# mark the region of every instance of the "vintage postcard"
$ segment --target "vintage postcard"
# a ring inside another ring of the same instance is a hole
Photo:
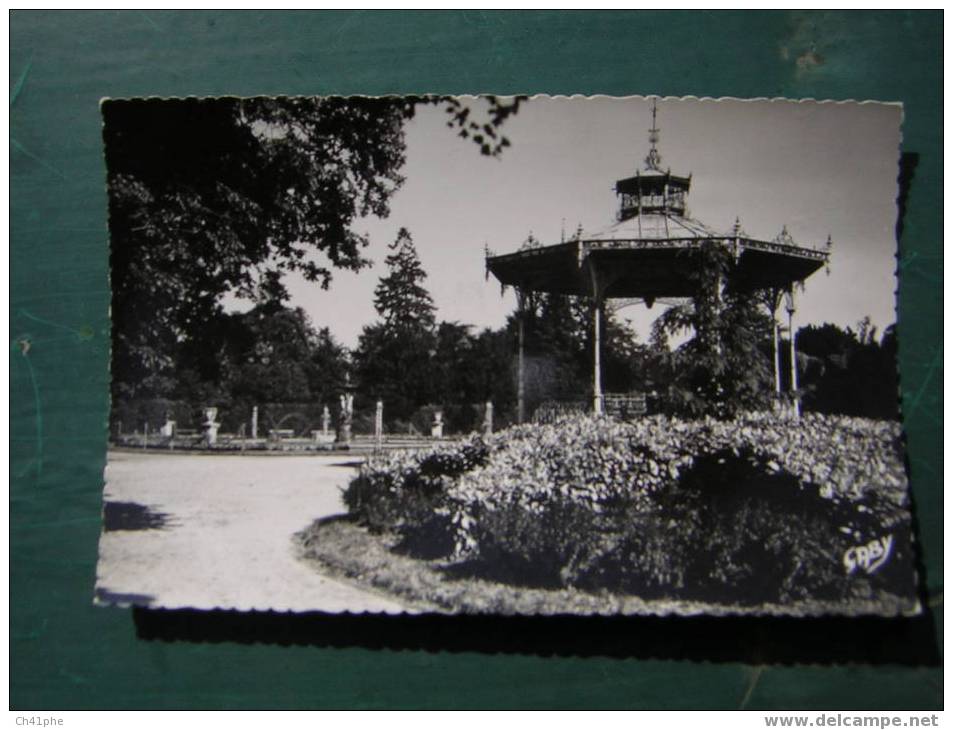
[[[920,611],[896,367],[896,232],[902,108],[897,104],[727,99],[486,97],[111,99],[101,103],[109,198],[113,327],[111,424],[96,602],[174,608],[388,613],[818,615],[913,615]]]

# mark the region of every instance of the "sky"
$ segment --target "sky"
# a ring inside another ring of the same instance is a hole
[[[407,126],[406,182],[393,198],[388,219],[362,219],[353,227],[371,238],[365,253],[376,265],[357,273],[337,271],[327,292],[295,275],[287,279],[292,305],[303,307],[317,327],[326,327],[346,346],[354,347],[363,326],[376,320],[372,297],[388,248],[402,225],[412,233],[440,319],[485,327],[499,327],[516,304],[512,290],[502,295],[498,281],[485,278],[484,245],[497,254],[515,251],[531,233],[544,244],[557,243],[581,224],[584,230],[598,230],[613,222],[618,205],[613,188],[615,181],[644,168],[653,101],[644,98],[574,97],[533,97],[506,123],[503,131],[512,143],[498,159],[481,156],[475,144],[456,137],[440,107],[423,107]],[[822,248],[829,234],[834,241],[829,275],[822,269],[806,280],[795,322],[801,324],[832,322],[846,328],[869,316],[880,331],[895,321],[897,181],[902,111],[896,104],[674,99],[664,98],[657,101],[662,168],[692,177],[687,213],[718,231],[729,231],[737,216],[750,236],[771,241],[785,224],[798,245]],[[634,305],[619,311],[643,341],[660,309]],[[482,101],[469,101],[480,110]]]

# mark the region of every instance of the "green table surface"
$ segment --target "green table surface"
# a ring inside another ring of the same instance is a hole
[[[903,151],[917,155],[900,244],[899,322],[903,403],[923,560],[937,637],[942,637],[941,284],[942,275],[941,12],[351,12],[12,12],[11,16],[10,96],[11,226],[10,391],[11,397],[10,584],[11,707],[24,710],[98,708],[695,708],[876,709],[935,708],[942,705],[942,671],[935,662],[883,659],[873,663],[787,663],[706,659],[697,651],[650,658],[625,638],[639,633],[638,619],[576,627],[593,638],[592,651],[578,647],[547,657],[545,632],[517,623],[495,623],[493,652],[457,635],[479,625],[444,623],[430,641],[387,639],[401,624],[374,624],[374,638],[363,638],[353,622],[337,637],[333,620],[324,626],[324,640],[308,645],[185,640],[159,641],[138,637],[131,611],[93,607],[108,403],[109,301],[106,195],[98,103],[103,96],[186,95],[452,93],[583,93],[900,100],[905,104]],[[857,640],[875,643],[901,630],[887,621]],[[536,633],[536,652],[507,631]],[[615,634],[624,650],[612,652]]]

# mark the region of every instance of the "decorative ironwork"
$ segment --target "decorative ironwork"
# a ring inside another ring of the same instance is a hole
[[[724,245],[732,245],[735,240],[722,236],[709,237],[684,237],[661,239],[588,239],[580,241],[572,239],[568,243],[542,247],[525,248],[512,253],[488,257],[487,266],[492,262],[507,262],[548,255],[560,249],[571,249],[576,255],[577,263],[580,267],[591,250],[679,250],[700,248],[707,242],[718,242]],[[825,251],[801,247],[793,244],[779,243],[777,238],[771,242],[742,237],[738,240],[742,252],[747,249],[763,252],[780,254],[818,261],[827,261],[830,255]]]
[[[505,282],[516,288],[520,313],[524,308],[524,296],[534,291],[589,297],[593,304],[593,368],[591,408],[595,413],[634,419],[653,409],[654,393],[605,393],[602,388],[600,345],[601,329],[599,311],[616,311],[640,301],[650,308],[656,303],[665,305],[686,300],[692,256],[683,253],[714,246],[732,253],[738,265],[729,272],[727,284],[748,291],[766,290],[762,295],[774,318],[782,305],[793,320],[795,291],[803,291],[805,279],[830,260],[831,237],[825,246],[799,247],[785,225],[773,240],[751,239],[737,216],[731,229],[716,231],[689,217],[685,208],[692,176],[680,177],[663,170],[658,147],[660,132],[657,121],[657,99],[653,99],[650,147],[644,169],[627,178],[616,181],[615,192],[619,199],[617,222],[602,230],[584,234],[580,226],[568,239],[564,218],[561,223],[559,244],[542,247],[532,235],[518,251],[500,256],[487,256],[487,266],[505,288]],[[566,413],[589,409],[584,401],[546,401],[536,411],[534,420],[546,422]],[[777,325],[772,329],[776,393],[780,389],[779,336]],[[519,421],[523,422],[523,349],[521,333],[518,397]],[[796,392],[796,363],[790,379]],[[781,301],[782,290],[789,294],[788,301]],[[792,342],[791,363],[796,358]]]
[[[674,306],[690,302],[690,297],[618,297],[606,296],[605,308],[613,313],[617,313],[622,310],[631,306],[639,305],[643,305],[650,309],[656,304],[666,307]]]
[[[791,246],[796,247],[795,241],[788,231],[787,226],[783,224],[781,232],[772,240],[776,243],[785,246]]]
[[[552,423],[558,419],[565,416],[586,413],[589,409],[589,405],[587,401],[583,400],[548,400],[540,404],[534,412],[532,422],[539,424],[545,424]]]
[[[657,144],[659,140],[659,130],[657,126],[657,100],[653,98],[652,119],[652,127],[649,132],[650,151],[645,159],[646,169],[661,172],[661,156],[657,149]]]
[[[641,392],[634,392],[630,393],[605,393],[603,397],[605,414],[623,420],[630,420],[647,414],[648,404],[646,394]]]
[[[759,241],[754,239],[742,239],[742,246],[750,249],[774,253],[780,253],[815,260],[823,260],[827,257],[824,252],[798,246],[792,243],[788,244],[784,243],[772,242]]]

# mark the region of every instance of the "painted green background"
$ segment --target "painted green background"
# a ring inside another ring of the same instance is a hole
[[[900,331],[902,388],[913,480],[930,593],[942,611],[941,314],[941,13],[517,13],[456,11],[441,13],[363,13],[12,12],[11,17],[11,559],[11,705],[17,709],[126,708],[524,707],[529,708],[927,708],[941,705],[942,670],[893,666],[767,667],[675,661],[246,645],[137,641],[129,611],[91,606],[105,458],[109,338],[106,204],[98,100],[105,96],[252,94],[517,93],[584,93],[901,100],[906,105],[903,150],[919,154],[901,245]]]

